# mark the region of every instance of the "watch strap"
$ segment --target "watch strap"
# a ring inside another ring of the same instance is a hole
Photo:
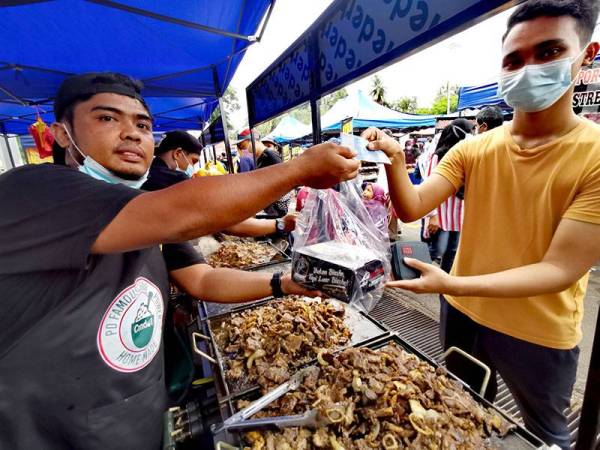
[[[271,280],[270,284],[272,291],[272,295],[276,298],[280,298],[284,296],[281,285],[281,273],[274,273]]]

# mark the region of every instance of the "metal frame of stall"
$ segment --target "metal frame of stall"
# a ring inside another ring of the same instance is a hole
[[[260,124],[307,102],[310,103],[314,145],[320,143],[322,133],[320,119],[319,102],[322,97],[356,80],[381,69],[517,4],[523,0],[457,0],[450,2],[443,0],[414,1],[366,0],[335,0],[312,25],[255,80],[247,88],[246,92],[253,153],[256,157],[254,129]],[[594,449],[600,428],[600,364],[600,316],[599,312],[576,446],[577,450]]]

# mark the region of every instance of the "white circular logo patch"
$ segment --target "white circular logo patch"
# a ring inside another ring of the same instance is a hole
[[[134,372],[140,370],[151,362],[158,352],[161,344],[162,322],[164,307],[161,292],[155,285],[145,278],[139,276],[134,284],[123,290],[113,301],[105,313],[98,330],[97,341],[99,352],[104,362],[112,368],[121,372]]]

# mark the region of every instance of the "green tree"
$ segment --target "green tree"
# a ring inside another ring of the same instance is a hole
[[[448,99],[447,94],[449,86],[445,85],[439,88],[435,98],[431,107],[427,108],[416,108],[414,113],[421,114],[443,115],[447,114],[447,107]],[[450,113],[456,112],[458,105],[458,93],[459,87],[455,85],[449,85],[450,97]]]
[[[322,116],[329,111],[333,106],[338,101],[349,96],[345,88],[343,88],[321,99],[320,104],[320,112]]]
[[[378,75],[374,75],[371,85],[371,89],[370,94],[374,101],[384,106],[388,106],[386,99],[386,89],[382,81]]]
[[[417,100],[415,96],[409,97],[410,96],[405,96],[391,103],[390,106],[394,110],[407,113],[415,113],[418,107],[417,104]]]
[[[223,103],[226,111],[226,115],[230,115],[241,108],[239,98],[237,92],[235,88],[230,85],[226,90],[223,96]],[[218,106],[217,106],[211,115],[209,122],[213,121],[217,118],[220,113]]]

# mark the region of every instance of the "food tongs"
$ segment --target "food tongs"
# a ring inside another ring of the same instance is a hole
[[[216,434],[226,431],[238,431],[246,429],[272,427],[282,428],[291,427],[303,427],[316,428],[323,424],[316,409],[310,410],[303,414],[297,415],[268,417],[256,419],[248,419],[287,393],[298,389],[307,373],[307,369],[301,369],[295,374],[285,383],[272,390],[246,407],[225,420],[220,426],[213,427],[212,432]]]

